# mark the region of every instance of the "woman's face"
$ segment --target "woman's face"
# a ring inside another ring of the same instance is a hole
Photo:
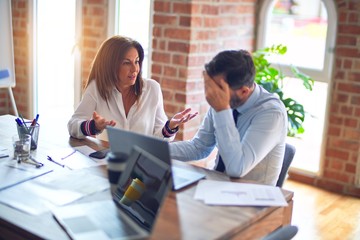
[[[119,71],[118,75],[119,79],[120,80],[119,85],[123,88],[129,87],[135,84],[137,77],[138,74],[140,70],[139,57],[138,52],[135,48],[131,48],[125,55],[123,60],[120,63]]]

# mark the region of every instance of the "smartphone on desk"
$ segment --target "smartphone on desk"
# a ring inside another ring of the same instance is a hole
[[[108,152],[110,152],[110,149],[108,148],[106,149],[100,150],[92,153],[88,155],[90,156],[88,157],[98,158],[96,159],[101,159],[105,158]]]

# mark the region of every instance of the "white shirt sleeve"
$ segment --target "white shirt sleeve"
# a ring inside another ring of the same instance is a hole
[[[99,100],[97,95],[96,92],[97,91],[95,81],[92,81],[86,89],[84,93],[83,97],[77,108],[69,121],[67,125],[70,136],[77,138],[82,139],[86,137],[82,132],[80,128],[82,122],[91,119],[93,113],[96,108],[97,103]]]

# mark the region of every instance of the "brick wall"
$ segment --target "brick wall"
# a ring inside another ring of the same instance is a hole
[[[208,107],[203,94],[203,85],[201,73],[204,65],[209,60],[219,51],[226,48],[241,48],[253,50],[255,37],[254,26],[256,26],[255,11],[260,0],[226,1],[205,0],[201,1],[179,0],[154,0],[153,56],[152,77],[160,82],[163,90],[165,106],[168,116],[189,106],[200,112],[201,116],[191,122],[180,132],[178,139],[187,139],[193,136]],[[291,173],[291,178],[337,192],[360,196],[360,190],[354,185],[360,143],[360,4],[357,0],[336,0],[339,21],[338,28],[334,75],[332,80],[330,101],[331,111],[328,121],[324,167],[323,175],[316,177],[295,173]],[[28,59],[29,51],[28,47],[29,37],[26,22],[27,18],[28,4],[27,0],[12,0],[13,7],[14,43],[15,52],[16,86],[13,92],[20,112],[27,112],[29,108],[29,78]],[[101,42],[106,38],[107,10],[108,0],[83,0],[83,37],[81,42],[82,60],[82,80],[87,79],[91,62]],[[6,90],[0,89],[0,114],[12,113]]]
[[[14,96],[18,111],[20,113],[26,118],[31,118],[30,107],[31,100],[30,97],[30,91],[31,87],[29,79],[31,79],[29,65],[30,67],[29,54],[30,37],[28,34],[29,30],[27,24],[28,20],[29,4],[27,0],[12,0],[13,29],[15,66],[16,86],[13,90]],[[100,45],[107,37],[107,12],[108,0],[83,0],[83,23],[82,36],[80,46],[82,54],[82,62],[81,66],[82,70],[81,76],[83,84],[87,78],[90,70],[91,63]],[[0,89],[0,114],[14,114],[9,97],[7,89]]]
[[[81,44],[82,61],[81,65],[82,69],[81,74],[83,85],[87,79],[90,71],[91,64],[95,56],[97,51],[101,44],[107,37],[108,2],[108,0],[84,0],[83,3],[82,37]]]
[[[317,185],[332,190],[356,195],[360,196],[360,189],[354,188],[356,168],[360,146],[360,2],[352,0],[344,1],[338,0],[338,34],[337,38],[335,70],[332,86],[333,92],[330,105],[331,111],[329,122],[324,169],[323,178],[317,181]]]
[[[334,73],[330,87],[332,91],[330,98],[330,104],[331,112],[329,116],[328,123],[327,134],[325,140],[326,145],[324,166],[322,175],[318,177],[310,176],[304,176],[303,174],[295,173],[291,174],[291,178],[333,191],[358,196],[360,196],[360,188],[355,188],[356,168],[360,166],[358,155],[360,151],[360,2],[355,0],[337,0],[338,22],[338,28]]]
[[[29,38],[27,26],[28,18],[28,1],[24,0],[11,0],[12,8],[12,17],[13,33],[14,55],[15,68],[16,86],[13,90],[13,92],[18,112],[26,117],[29,116],[30,106],[29,107],[30,98],[29,87],[30,89],[29,76]],[[0,88],[0,114],[14,114],[8,92],[7,88]]]
[[[253,50],[254,36],[254,25],[255,1],[214,1],[210,0],[200,1],[189,1],[155,0],[154,3],[153,32],[152,73],[151,77],[156,80],[161,84],[163,92],[165,109],[169,117],[187,107],[191,107],[195,111],[199,112],[200,116],[183,126],[177,136],[178,141],[191,138],[196,132],[208,108],[204,95],[202,76],[203,66],[207,62],[220,50],[228,48],[243,48],[249,50]]]

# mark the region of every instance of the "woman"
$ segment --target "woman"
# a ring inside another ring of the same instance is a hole
[[[68,123],[68,129],[71,136],[77,138],[84,138],[90,135],[97,135],[100,140],[108,140],[104,130],[107,125],[148,135],[172,139],[176,133],[180,125],[187,122],[197,115],[197,113],[192,114],[190,108],[176,114],[169,120],[168,120],[163,107],[163,99],[161,89],[159,83],[154,80],[142,78],[141,73],[144,56],[144,52],[142,46],[136,41],[126,37],[118,36],[113,36],[102,43],[102,44],[96,55],[85,87],[85,91],[82,100]]]

